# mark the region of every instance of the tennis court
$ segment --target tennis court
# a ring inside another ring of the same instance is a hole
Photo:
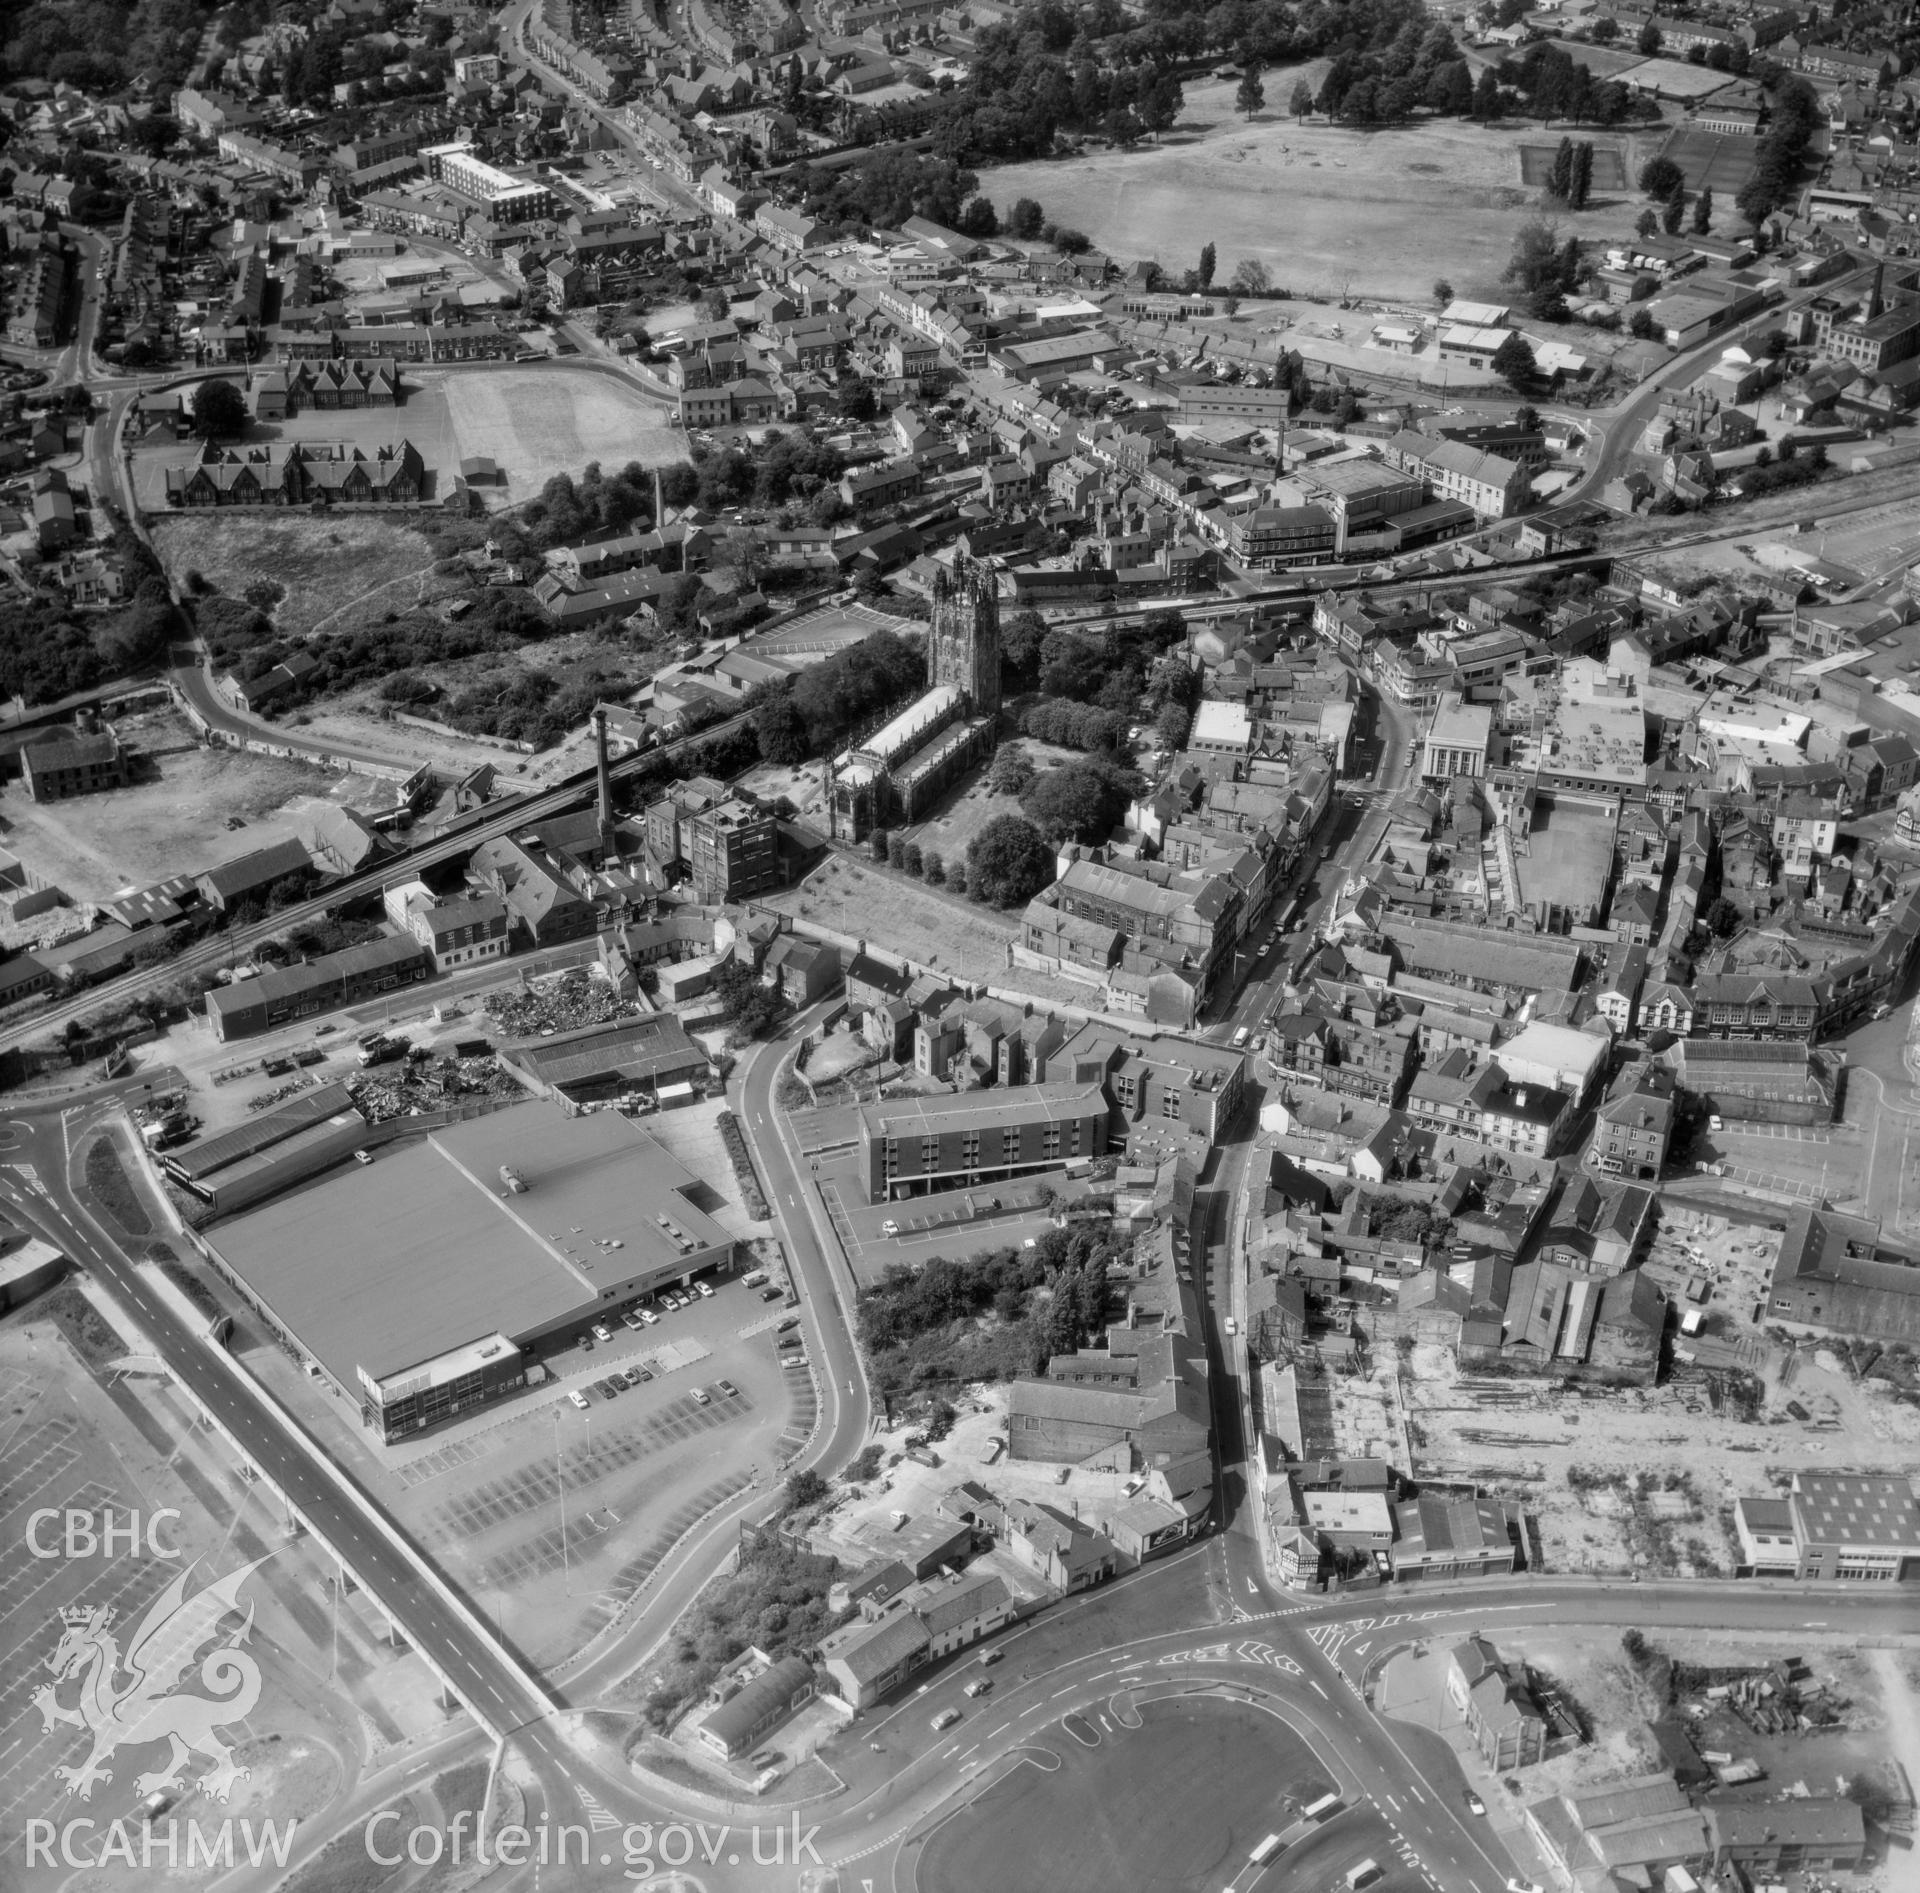
[[[1593,141],[1592,189],[1601,193],[1625,192],[1628,182],[1625,157],[1619,147]],[[1530,188],[1544,188],[1558,148],[1557,143],[1549,145],[1521,145],[1519,155],[1523,183]]]
[[[1677,127],[1663,146],[1661,155],[1675,162],[1681,169],[1690,192],[1711,188],[1718,198],[1730,201],[1754,172],[1756,140],[1751,136],[1715,133],[1684,125]]]

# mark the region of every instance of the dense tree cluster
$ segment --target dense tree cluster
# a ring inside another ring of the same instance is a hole
[[[1618,80],[1597,80],[1590,69],[1563,48],[1542,40],[1528,45],[1517,59],[1504,60],[1493,70],[1504,95],[1509,95],[1522,112],[1545,120],[1615,126],[1636,115],[1648,116],[1650,102],[1640,101]]]
[[[1755,170],[1735,199],[1736,206],[1751,225],[1757,226],[1796,195],[1810,142],[1824,122],[1816,93],[1807,80],[1799,75],[1781,75],[1770,91],[1771,120],[1755,149]]]
[[[1556,225],[1547,219],[1533,219],[1516,231],[1513,249],[1502,279],[1517,290],[1529,314],[1539,319],[1560,320],[1565,318],[1565,298],[1576,290],[1585,271],[1579,238],[1570,236],[1562,242]],[[1504,374],[1508,367],[1495,362]]]
[[[1022,809],[1047,840],[1093,842],[1103,839],[1122,817],[1129,804],[1146,789],[1143,777],[1106,755],[1096,754],[1039,772],[1020,797]]]
[[[1263,0],[1227,7],[1190,0],[1150,0],[1144,19],[1129,27],[1116,0],[1042,0],[978,34],[972,71],[963,85],[873,114],[869,134],[877,139],[930,130],[936,158],[956,167],[1046,156],[1060,133],[1101,135],[1122,143],[1170,128],[1183,106],[1177,68],[1215,53],[1230,52],[1248,71],[1295,63],[1332,52],[1343,65],[1335,88],[1341,115],[1359,121],[1369,109],[1379,118],[1440,96],[1456,100],[1468,73],[1444,27],[1432,28],[1419,0],[1354,0],[1339,8],[1326,1]],[[915,208],[938,202],[948,209],[940,221],[957,222],[970,186],[928,171],[924,179],[904,165],[879,172],[873,183],[809,186],[810,198],[831,213],[884,223],[910,197]],[[1454,69],[1444,87],[1436,77],[1446,66]],[[1013,222],[1015,236],[1039,236]]]
[[[714,987],[721,1000],[725,1016],[735,1035],[743,1040],[764,1038],[778,1026],[788,1010],[785,1002],[774,989],[762,984],[751,968],[729,959],[715,971]]]
[[[113,90],[136,74],[149,75],[162,90],[185,82],[205,27],[218,9],[213,0],[40,0],[35,4],[0,12],[0,78],[39,77],[92,89]]]
[[[520,532],[528,551],[543,551],[615,532],[646,529],[653,521],[653,476],[635,461],[611,475],[604,474],[599,462],[589,463],[578,481],[566,473],[554,474],[520,513]]]
[[[1007,813],[985,823],[969,844],[967,859],[967,885],[977,899],[1001,908],[1021,907],[1054,880],[1055,854],[1032,822]],[[1038,779],[1029,769],[1025,786]]]
[[[1083,1227],[1072,1231],[1049,1229],[1031,1250],[1001,1249],[956,1262],[936,1256],[917,1268],[896,1263],[859,1300],[858,1321],[877,1384],[884,1391],[899,1392],[921,1383],[1040,1371],[1048,1357],[1083,1346],[1103,1330],[1107,1316],[1109,1270],[1124,1250],[1102,1229]]]
[[[846,456],[835,448],[804,433],[771,430],[752,454],[736,448],[697,452],[693,462],[668,468],[662,474],[662,496],[668,506],[698,505],[702,510],[717,511],[744,506],[777,507],[795,500],[825,500],[820,523],[828,523],[839,508],[839,494],[831,487],[848,465]]]
[[[825,751],[925,685],[925,662],[919,647],[884,629],[803,672],[791,685],[758,692],[753,705],[753,727],[762,754],[771,762],[793,764]]]
[[[925,156],[897,145],[869,153],[854,164],[840,167],[795,166],[790,181],[809,213],[836,222],[895,228],[915,215],[952,227],[959,226],[978,181],[974,174],[947,158]]]
[[[1041,741],[1066,748],[1127,753],[1129,720],[1127,712],[1059,699],[1044,699],[1029,708],[1022,719],[1023,731]]]
[[[1157,710],[1148,680],[1161,676],[1160,659],[1185,633],[1185,622],[1176,611],[1154,613],[1139,621],[1116,624],[1090,635],[1063,628],[1051,628],[1033,611],[1013,613],[1002,628],[1003,673],[1010,689],[1038,688],[1044,696],[1088,703],[1132,715],[1141,708],[1143,693],[1149,694],[1148,711]]]
[[[92,633],[62,600],[39,596],[24,602],[13,602],[0,616],[0,695],[22,695],[30,705],[50,701],[102,682],[109,673]]]

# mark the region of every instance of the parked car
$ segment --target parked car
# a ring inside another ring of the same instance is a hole
[[[641,1331],[645,1325],[638,1313],[630,1310],[623,1313],[620,1318],[623,1326],[632,1331]]]
[[[705,1388],[697,1387],[692,1390],[692,1396],[696,1403],[703,1406],[711,1404],[711,1396]]]
[[[770,1286],[760,1291],[760,1298],[766,1302],[779,1301],[783,1299],[783,1291],[776,1287]]]
[[[714,1295],[714,1291],[710,1284],[703,1280],[695,1284],[695,1289],[699,1297],[703,1299],[711,1299]]]
[[[716,1383],[716,1391],[725,1397],[731,1398],[738,1397],[739,1393],[737,1386],[729,1380],[722,1379]]]
[[[883,1224],[883,1234],[888,1237],[897,1237],[900,1233],[900,1227],[897,1221],[893,1219],[887,1219]]]
[[[374,1161],[372,1154],[364,1148],[354,1150],[353,1156],[356,1163],[363,1165],[371,1165]]]
[[[576,1389],[569,1389],[567,1396],[570,1402],[577,1410],[584,1411],[589,1409],[590,1403],[586,1396]]]
[[[1469,1788],[1465,1791],[1465,1801],[1470,1812],[1477,1816],[1485,1816],[1487,1809],[1484,1801],[1473,1789]]]
[[[610,1329],[603,1323],[595,1323],[592,1329],[592,1334],[597,1341],[604,1343],[610,1343],[614,1338]]]
[[[801,1324],[801,1318],[796,1315],[788,1317],[780,1322],[776,1329],[776,1333],[784,1334],[798,1328]]]

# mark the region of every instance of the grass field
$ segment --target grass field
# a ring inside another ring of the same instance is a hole
[[[1394,129],[1362,131],[1286,118],[1283,105],[1301,75],[1318,84],[1319,62],[1266,75],[1269,109],[1250,122],[1233,110],[1233,85],[1209,82],[1187,86],[1184,117],[1162,145],[987,170],[981,185],[1004,217],[1016,197],[1034,196],[1052,220],[1081,229],[1123,261],[1153,258],[1176,273],[1192,265],[1203,243],[1215,243],[1223,280],[1243,257],[1263,261],[1279,288],[1336,296],[1349,281],[1356,292],[1426,300],[1435,278],[1446,278],[1458,295],[1503,300],[1499,281],[1519,226],[1538,212],[1537,194],[1522,185],[1519,148],[1550,136],[1536,127],[1482,127],[1455,120],[1434,120]],[[1590,216],[1577,221],[1582,236],[1599,226]]]
[[[157,515],[150,523],[156,548],[171,577],[196,569],[219,591],[241,598],[251,582],[270,579],[287,593],[271,613],[279,630],[293,637],[304,634],[350,598],[370,589],[430,569],[435,554],[426,539],[401,518],[362,513],[294,514],[276,509],[237,509]]]
[[[458,457],[489,456],[506,472],[513,500],[531,499],[552,474],[564,472],[577,476],[589,462],[600,462],[609,472],[635,460],[648,467],[685,458],[684,436],[667,424],[663,407],[610,375],[542,370],[504,369],[446,376],[445,391]]]

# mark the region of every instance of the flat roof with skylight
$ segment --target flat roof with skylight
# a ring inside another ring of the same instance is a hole
[[[397,1376],[424,1373],[500,1335],[518,1349],[586,1323],[602,1310],[731,1259],[732,1239],[695,1199],[704,1186],[647,1134],[616,1113],[568,1118],[543,1105],[526,1104],[443,1129],[216,1228],[208,1239],[230,1273],[267,1314],[355,1397]]]

